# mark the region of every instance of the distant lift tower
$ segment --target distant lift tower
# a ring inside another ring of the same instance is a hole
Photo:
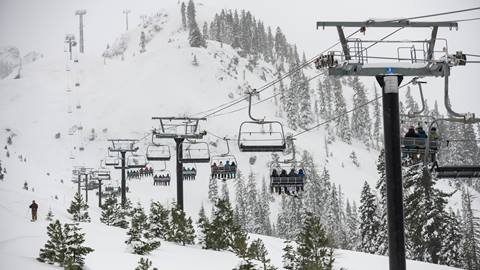
[[[448,78],[452,66],[465,64],[461,53],[456,55],[448,55],[446,46],[439,51],[435,51],[435,45],[437,38],[438,27],[458,28],[458,22],[415,22],[407,20],[375,21],[370,20],[361,22],[317,22],[317,28],[336,27],[341,45],[341,52],[332,51],[319,57],[316,62],[316,68],[327,68],[329,76],[375,76],[383,91],[383,111],[387,201],[389,248],[389,270],[406,270],[405,252],[402,173],[401,164],[399,105],[399,86],[404,76],[423,77],[431,76]],[[416,40],[412,41],[400,40],[396,41],[384,38],[379,40],[361,40],[357,38],[351,39],[345,36],[343,28],[350,27],[359,29],[364,33],[369,28],[392,28],[396,31],[403,28],[415,28],[432,29],[430,38],[426,40]],[[377,57],[369,56],[367,49],[379,44],[408,43],[408,46],[397,48],[398,57]],[[410,55],[409,59],[402,59],[400,53],[405,47]],[[390,62],[368,63],[368,59],[383,59]],[[438,59],[434,59],[436,54],[442,54]],[[418,59],[419,50],[421,58]],[[444,39],[437,39],[446,42]]]
[[[127,9],[122,11],[124,12],[123,13],[125,14],[126,30],[127,32],[129,28],[128,25],[129,27],[128,20],[128,15],[131,11]]]
[[[65,43],[68,45],[69,59],[72,60],[72,47],[76,46],[75,36],[72,34],[67,34],[65,37]]]
[[[160,124],[158,128],[153,129],[152,133],[153,135],[153,139],[174,139],[176,143],[176,167],[177,189],[177,206],[184,210],[183,189],[183,164],[184,160],[183,153],[183,143],[185,139],[190,140],[201,139],[206,135],[206,131],[199,131],[199,122],[207,120],[204,118],[175,117],[152,117],[152,120],[157,120]]]
[[[84,29],[83,22],[83,17],[86,13],[86,10],[82,9],[83,10],[77,10],[74,14],[79,16],[79,44],[80,42],[79,49],[80,53],[84,53],[84,42],[83,27]]]
[[[130,168],[134,168],[134,166],[129,166],[126,161],[126,153],[132,153],[136,152],[139,148],[134,145],[138,141],[134,139],[108,139],[113,145],[107,149],[111,153],[121,153],[119,158],[118,163],[115,163],[115,169],[121,169],[121,199],[122,207],[125,207],[126,203],[126,176],[125,171]],[[145,167],[146,164],[142,163],[138,168]],[[137,160],[132,160],[135,161]]]

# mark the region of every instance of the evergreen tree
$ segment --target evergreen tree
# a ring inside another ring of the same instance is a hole
[[[377,239],[380,228],[380,221],[378,215],[376,197],[371,191],[370,187],[366,181],[365,181],[363,189],[361,195],[360,203],[361,203],[359,211],[360,211],[360,242],[358,250],[367,253],[376,254],[378,251]]]
[[[268,252],[262,240],[261,239],[260,239],[253,240],[248,249],[248,257],[252,259],[256,260],[260,262],[263,270],[272,270],[276,269],[275,267],[271,265],[271,260],[266,256],[268,256]]]
[[[359,222],[355,202],[353,202],[353,206],[351,206],[349,201],[347,199],[346,206],[346,236],[347,234],[349,240],[346,244],[345,248],[349,250],[356,250],[357,247],[359,243]]]
[[[284,250],[285,252],[283,257],[284,261],[284,268],[298,270],[302,269],[311,270],[332,270],[334,261],[335,261],[333,249],[329,247],[331,244],[323,227],[320,222],[320,218],[308,213],[305,220],[303,229],[296,238],[296,242],[297,246],[295,250],[288,243]]]
[[[463,267],[463,262],[462,241],[462,225],[459,219],[455,214],[451,208],[449,214],[449,220],[446,226],[445,231],[446,233],[443,237],[441,254],[439,262],[441,264],[447,265],[455,267]]]
[[[148,259],[142,257],[138,262],[138,266],[133,270],[150,270],[152,266],[152,262]],[[157,270],[159,269],[155,267],[154,266],[152,270]],[[182,3],[183,5],[183,2]]]
[[[208,199],[213,203],[218,199],[218,190],[217,179],[213,178],[210,178],[209,183]]]
[[[170,211],[171,215],[171,219],[170,228],[171,232],[170,234],[171,236],[169,240],[183,245],[190,244],[194,244],[195,236],[195,232],[192,224],[192,220],[189,216],[187,219],[185,212],[181,208],[176,205],[174,205]]]
[[[349,154],[349,158],[353,161],[352,162],[356,167],[360,167],[360,164],[356,155],[355,151],[352,151],[350,155]]]
[[[370,146],[370,140],[371,120],[370,116],[369,107],[364,105],[368,103],[366,89],[357,76],[355,76],[352,81],[352,87],[354,91],[353,102],[353,107],[358,109],[353,111],[352,114],[351,126],[352,130],[352,135],[356,138],[364,143],[367,147]]]
[[[151,231],[151,226],[145,213],[143,209],[139,203],[138,206],[133,209],[132,217],[129,229],[127,233],[128,239],[124,242],[132,248],[133,253],[141,255],[147,254],[153,250],[160,246],[160,241],[155,237]]]
[[[146,48],[146,37],[144,32],[142,30],[140,37],[140,41],[139,46],[140,44],[140,53],[144,53],[146,51],[145,46]]]
[[[86,204],[83,200],[82,196],[77,192],[74,197],[74,198],[71,203],[69,208],[67,210],[68,213],[72,215],[72,219],[77,222],[90,222],[90,218],[88,214],[88,204]]]
[[[47,234],[49,238],[44,246],[40,251],[39,257],[37,259],[38,261],[47,263],[51,264],[58,263],[63,263],[65,258],[65,251],[66,247],[65,242],[65,237],[63,233],[62,226],[59,220],[57,220],[49,224],[47,228]]]
[[[265,179],[264,177],[262,180],[262,187],[261,191],[258,195],[257,201],[258,203],[257,207],[258,219],[257,223],[260,224],[260,228],[259,233],[265,235],[272,235],[272,231],[270,219],[270,203],[269,203],[272,196],[269,192]]]
[[[410,257],[416,260],[438,263],[441,253],[444,230],[449,218],[445,209],[449,195],[441,191],[435,187],[436,179],[432,178],[427,169],[420,165],[409,167],[404,177],[405,189],[405,197],[404,195],[405,209],[406,240]]]
[[[102,210],[100,220],[103,223],[110,226],[120,227],[125,229],[128,228],[128,223],[125,217],[126,215],[125,211],[123,210],[121,206],[118,202],[116,197],[110,196],[105,201],[102,206]]]
[[[238,246],[238,242],[244,233],[239,224],[235,220],[234,215],[229,202],[224,199],[219,199],[215,204],[212,215],[211,222],[203,221],[207,230],[203,230],[204,240],[203,247],[207,249],[220,250],[234,250],[235,240],[236,238]]]
[[[374,89],[375,101],[373,104],[373,116],[374,120],[372,134],[376,149],[379,149],[382,142],[382,131],[381,133],[382,125],[382,117],[381,106],[377,89],[375,85],[374,84]]]
[[[313,119],[312,117],[311,100],[310,96],[309,79],[303,74],[302,74],[300,83],[299,100],[299,117],[298,115],[299,126],[304,129],[308,128],[310,126]]]
[[[222,186],[221,195],[221,199],[228,201],[230,204],[230,199],[228,186],[226,182],[223,182]]]
[[[333,83],[334,103],[335,104],[334,115],[339,116],[335,120],[336,128],[336,132],[337,136],[341,138],[345,143],[351,143],[351,134],[349,120],[347,113],[346,103],[343,94],[342,86],[340,80],[336,79],[333,79]]]
[[[205,241],[206,241],[206,238],[205,237],[208,232],[210,224],[209,225],[209,221],[205,213],[205,210],[203,205],[202,203],[199,213],[199,218],[197,222],[197,225],[199,229],[198,235],[199,243],[204,245],[203,246],[205,249],[207,245]]]
[[[195,18],[195,6],[192,0],[190,0],[188,4],[187,11],[187,15],[189,31],[189,42],[191,47],[206,47],[206,42],[204,38],[201,33]]]
[[[185,11],[186,13],[186,7],[184,2],[182,2],[181,5],[181,14],[182,26],[184,30],[187,28],[186,16]]]
[[[150,221],[150,230],[153,236],[154,237],[160,239],[169,240],[172,238],[171,233],[172,232],[170,224],[170,210],[163,207],[160,202],[152,202],[150,206],[149,223]]]
[[[297,62],[293,61],[290,65],[289,71],[294,73],[290,76],[290,86],[285,93],[284,97],[285,99],[285,108],[287,119],[288,126],[295,130],[298,128],[299,120],[298,115],[299,117],[299,108],[300,110],[299,101],[299,96],[301,89],[302,85],[301,78],[302,74],[300,71],[292,72],[296,69]]]
[[[407,89],[405,99],[406,109],[408,114],[411,114],[419,111],[419,107],[417,102],[416,102],[411,94],[411,90],[410,86],[407,86]]]
[[[248,177],[248,182],[246,188],[246,210],[245,212],[247,220],[245,229],[251,233],[259,233],[261,224],[257,223],[257,217],[259,216],[258,209],[257,193],[256,182],[255,174],[251,171]]]
[[[241,228],[246,228],[247,226],[247,194],[245,186],[243,177],[239,175],[238,179],[235,184],[235,214],[237,222],[243,227]]]
[[[47,232],[49,239],[42,249],[40,249],[40,253],[37,261],[44,262],[51,264],[58,264],[66,269],[81,269],[84,264],[84,256],[93,251],[91,247],[82,246],[85,240],[84,238],[85,234],[80,232],[80,228],[75,224],[64,224],[63,229],[59,220],[57,220],[48,225]]]
[[[51,207],[48,212],[46,217],[46,221],[53,221],[54,214],[53,213],[51,209]]]
[[[209,39],[208,34],[208,26],[207,22],[204,22],[203,28],[202,30],[202,34],[205,40]]]
[[[480,269],[480,219],[476,217],[472,205],[473,197],[467,189],[462,192],[462,202],[463,226],[464,241],[463,246],[463,252],[464,262],[463,267],[467,270],[475,270]]]
[[[78,269],[82,269],[84,262],[84,257],[89,253],[94,251],[92,248],[81,245],[85,242],[85,234],[81,232],[79,227],[75,224],[64,224],[65,246],[65,259],[63,265],[65,269],[71,270]]]
[[[386,255],[388,251],[388,235],[387,212],[387,204],[386,200],[387,196],[386,191],[386,182],[385,159],[385,154],[384,149],[381,149],[377,162],[377,173],[379,176],[376,186],[376,188],[380,195],[378,210],[379,214],[380,224],[380,228],[378,234],[377,242],[378,246],[377,254]]]

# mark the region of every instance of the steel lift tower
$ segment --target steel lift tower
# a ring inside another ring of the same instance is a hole
[[[123,13],[125,14],[126,30],[127,32],[129,28],[128,18],[128,15],[131,11],[127,9],[122,11],[124,12]]]
[[[383,94],[383,111],[387,201],[389,249],[389,270],[406,270],[404,227],[403,191],[402,180],[400,138],[399,100],[399,86],[404,76],[423,77],[444,77],[447,84],[450,73],[450,67],[465,64],[465,58],[460,51],[455,55],[448,55],[446,47],[441,50],[435,51],[438,28],[458,29],[458,23],[453,21],[439,22],[417,22],[405,20],[377,21],[370,20],[357,22],[346,21],[330,22],[323,21],[317,22],[317,28],[335,27],[339,36],[341,47],[341,52],[332,51],[319,57],[316,62],[317,68],[327,68],[329,76],[374,76],[382,88]],[[367,40],[363,41],[357,38],[353,39],[345,36],[343,28],[355,28],[364,33],[370,28],[392,28],[396,31],[405,28],[413,28],[432,29],[429,39],[412,41],[400,40],[396,41],[383,39],[377,40]],[[409,43],[408,47],[397,48],[398,57],[369,57],[367,49],[379,43]],[[410,51],[410,59],[402,59],[400,52],[406,48]],[[369,59],[385,59],[391,62],[368,63]],[[419,51],[424,53],[421,58],[417,57]],[[439,54],[443,54],[436,61],[435,56]]]
[[[79,16],[79,49],[80,53],[84,53],[84,36],[83,31],[84,27],[83,22],[83,17],[86,13],[86,10],[82,9],[83,10],[77,10],[74,14]]]
[[[201,139],[206,135],[206,131],[199,131],[199,122],[207,120],[204,118],[177,117],[152,117],[152,120],[156,120],[160,122],[160,127],[152,130],[153,137],[157,139],[174,139],[176,144],[176,167],[177,189],[177,206],[184,210],[183,187],[183,164],[184,160],[183,153],[183,143],[185,139]]]

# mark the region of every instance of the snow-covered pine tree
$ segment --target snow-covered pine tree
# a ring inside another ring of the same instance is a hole
[[[208,218],[207,218],[203,204],[202,204],[198,215],[199,219],[197,221],[197,225],[199,230],[197,234],[198,242],[198,243],[202,245],[203,248],[207,248],[204,246],[207,246],[205,241],[206,241],[205,235],[208,233],[209,227],[210,226]]]
[[[160,241],[155,237],[151,231],[151,224],[150,224],[142,206],[139,204],[132,210],[132,217],[129,229],[127,233],[128,239],[124,242],[131,247],[133,253],[136,254],[143,255],[147,254],[160,246]]]
[[[304,129],[308,128],[310,126],[313,119],[312,115],[311,102],[309,82],[309,80],[302,72],[301,77],[299,92],[299,96],[298,94],[299,100],[299,114],[298,116],[299,126]]]
[[[109,195],[105,201],[102,206],[102,210],[100,220],[103,223],[110,226],[120,227],[125,229],[128,228],[128,223],[125,216],[126,214],[124,210],[123,210],[115,197]]]
[[[379,149],[381,144],[382,144],[382,117],[381,106],[378,91],[376,85],[374,85],[374,92],[375,100],[373,104],[373,126],[372,135],[373,139],[376,149]]]
[[[49,238],[43,248],[40,249],[40,253],[37,259],[38,261],[51,264],[63,262],[65,257],[65,237],[63,233],[62,226],[59,220],[57,220],[49,224],[47,228],[47,234]]]
[[[181,5],[181,15],[182,25],[183,29],[187,29],[186,14],[186,7],[184,2],[182,2]]]
[[[90,222],[90,218],[88,212],[88,204],[84,202],[82,196],[77,192],[74,197],[71,203],[69,208],[67,210],[68,213],[72,215],[72,219],[77,222]]]
[[[261,230],[258,232],[263,235],[267,235],[271,236],[272,235],[272,231],[270,217],[270,201],[273,197],[270,193],[267,186],[265,179],[266,178],[262,178],[262,186],[261,191],[258,195],[257,201],[258,203],[258,208],[257,212],[259,213],[258,217],[258,222],[261,226],[260,225]]]
[[[239,176],[238,179],[235,184],[235,213],[237,222],[243,227],[241,228],[246,228],[247,224],[247,194],[243,176]]]
[[[480,269],[480,219],[476,216],[474,210],[472,206],[473,197],[466,187],[462,192],[462,204],[463,226],[463,233],[464,237],[463,248],[463,254],[464,262],[463,267],[467,270],[475,270]]]
[[[140,53],[144,53],[146,51],[145,46],[146,48],[146,40],[145,33],[142,31],[140,35],[140,41],[139,46],[140,44]]]
[[[221,199],[228,201],[230,205],[230,199],[228,186],[226,182],[223,182],[221,192]]]
[[[323,200],[328,192],[324,189],[327,187],[323,184],[322,178],[319,174],[315,163],[314,162],[313,157],[309,152],[305,150],[302,155],[301,160],[305,174],[306,181],[305,185],[304,200],[305,206],[307,211],[323,218],[325,214],[325,201]]]
[[[175,203],[170,211],[171,215],[170,231],[171,230],[170,236],[171,236],[169,240],[178,243],[182,245],[190,244],[194,244],[195,236],[195,231],[192,224],[193,224],[192,220],[189,216],[187,219],[185,212],[180,208]]]
[[[283,257],[284,261],[284,268],[294,270],[309,269],[332,270],[334,261],[335,261],[333,248],[330,248],[331,244],[326,232],[321,223],[320,218],[308,212],[304,222],[304,226],[302,230],[296,238],[297,247],[295,249],[287,244],[284,250],[285,252]]]
[[[345,216],[344,211],[340,206],[340,202],[339,193],[334,183],[331,189],[330,196],[326,202],[327,206],[325,228],[327,234],[333,246],[343,248],[346,244],[347,238],[346,240],[344,236],[346,235],[343,217]]]
[[[250,172],[248,179],[247,185],[245,190],[246,208],[245,212],[246,214],[246,224],[245,231],[252,233],[259,233],[261,225],[257,223],[259,213],[257,212],[258,208],[257,193],[258,195],[256,184],[256,179],[254,173]]]
[[[352,162],[356,167],[360,167],[360,163],[359,162],[356,154],[355,151],[352,151],[349,156],[349,157],[352,161]]]
[[[360,237],[359,236],[359,223],[357,211],[355,203],[355,201],[353,201],[353,206],[351,206],[349,201],[347,199],[346,206],[346,235],[348,236],[349,240],[346,244],[345,248],[349,250],[356,250],[357,246],[358,246]]]
[[[195,6],[192,0],[190,0],[188,4],[187,11],[187,15],[189,31],[189,42],[191,47],[206,47],[206,42],[203,36],[202,35],[195,18]]]
[[[150,230],[153,236],[154,237],[165,240],[170,240],[172,236],[171,237],[170,216],[170,210],[164,207],[161,203],[157,201],[158,202],[151,202],[150,207],[149,221],[150,223]]]
[[[377,240],[378,246],[377,254],[386,255],[388,251],[388,228],[387,219],[386,184],[385,158],[384,149],[381,149],[376,165],[377,165],[377,174],[380,176],[376,184],[376,190],[379,192],[380,196],[378,204],[379,220],[380,224],[380,228],[378,232],[378,236]]]
[[[439,264],[442,264],[454,267],[462,267],[463,263],[462,240],[462,224],[459,218],[451,208],[449,210],[449,219],[446,225],[445,231],[445,235],[443,235],[442,248],[440,257]]]
[[[294,72],[297,67],[297,61],[292,61],[290,65],[289,71],[294,73],[290,76],[290,84],[289,88],[285,92],[285,108],[288,126],[295,131],[299,126],[299,95],[301,90],[302,84],[301,77],[302,79],[302,73],[299,71]]]
[[[151,261],[147,258],[143,258],[142,256],[138,262],[138,264],[136,268],[133,270],[157,270],[159,269],[155,267],[151,268],[152,266],[152,261]],[[182,3],[183,5],[183,2]]]
[[[416,102],[411,94],[411,90],[410,86],[407,86],[407,90],[405,96],[405,100],[406,110],[408,114],[410,114],[414,112],[418,112],[419,111],[419,107],[417,102]]]
[[[202,29],[202,34],[205,40],[209,39],[208,32],[209,32],[208,27],[208,23],[206,22],[205,21]]]
[[[213,204],[218,198],[218,190],[217,179],[213,178],[210,178],[209,181],[209,185],[208,198]]]
[[[82,244],[85,242],[85,233],[82,233],[80,229],[77,224],[65,224],[63,230],[65,238],[65,257],[63,265],[65,269],[70,270],[82,269],[84,264],[85,256],[89,253],[93,252],[95,250]]]
[[[347,116],[347,111],[345,99],[343,95],[342,85],[339,79],[332,79],[334,99],[334,106],[335,104],[334,114],[337,118],[335,119],[336,131],[337,136],[341,138],[345,142],[350,144],[352,136],[351,133],[348,114]]]
[[[54,214],[53,213],[50,207],[48,213],[47,211],[46,221],[53,221]]]
[[[371,121],[369,109],[368,105],[364,105],[368,103],[366,89],[357,76],[355,76],[352,81],[352,87],[354,91],[353,102],[353,107],[359,109],[352,111],[351,125],[352,133],[353,137],[361,141],[368,147],[370,146],[371,134]]]
[[[372,192],[367,182],[365,180],[364,186],[362,190],[360,202],[361,204],[359,209],[360,213],[360,243],[358,249],[360,251],[368,253],[375,254],[378,252],[378,233],[380,229],[380,222],[378,214],[377,203],[376,196]]]
[[[435,187],[436,180],[422,165],[409,167],[404,177],[405,193],[404,197],[405,207],[406,242],[409,248],[409,254],[413,259],[435,263],[438,263],[441,255],[442,244],[446,226],[449,220],[449,216],[446,210],[446,205],[450,196],[442,191]]]
[[[261,239],[257,239],[253,241],[252,242],[248,249],[248,255],[251,259],[256,260],[260,262],[263,268],[261,269],[266,270],[273,270],[277,269],[272,265],[271,266],[271,261],[268,257],[268,252],[262,240]]]
[[[219,199],[215,204],[212,215],[211,221],[208,225],[208,229],[203,232],[205,236],[205,241],[203,247],[207,249],[220,250],[233,250],[235,237],[238,237],[239,234],[244,234],[244,232],[239,224],[235,220],[234,215],[229,202],[224,199]]]

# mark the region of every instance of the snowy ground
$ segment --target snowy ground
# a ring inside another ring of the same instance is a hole
[[[124,61],[117,59],[104,61],[99,55],[82,55],[78,64],[70,64],[71,71],[67,72],[65,58],[48,57],[24,66],[22,80],[0,79],[0,141],[5,143],[7,136],[14,134],[13,144],[7,147],[11,158],[5,158],[7,150],[0,150],[2,164],[8,171],[5,181],[0,183],[0,262],[0,269],[50,269],[54,267],[34,261],[39,249],[46,241],[46,213],[50,207],[56,217],[64,221],[69,221],[66,209],[77,186],[70,181],[72,166],[79,165],[98,167],[101,159],[105,157],[108,144],[106,139],[119,137],[138,138],[144,137],[155,123],[149,119],[153,116],[171,116],[195,113],[230,100],[229,93],[236,99],[248,86],[257,87],[267,83],[258,76],[263,66],[268,82],[274,78],[271,65],[263,63],[251,72],[245,69],[246,60],[239,57],[232,48],[209,41],[207,50],[188,47],[186,33],[177,31],[181,25],[176,5],[172,10],[161,11],[169,15],[162,28],[148,45],[144,54],[138,54],[138,29],[130,30],[131,42]],[[375,162],[378,154],[355,142],[350,146],[338,141],[328,146],[332,154],[327,165],[333,182],[341,185],[346,197],[358,201],[363,182],[375,183],[377,179]],[[93,223],[81,225],[87,234],[87,244],[96,250],[86,258],[86,269],[126,269],[133,269],[140,257],[128,253],[124,244],[125,230],[108,227],[98,222],[97,198],[92,191],[89,196]],[[158,269],[232,269],[239,260],[231,253],[204,250],[196,246],[183,247],[163,241],[161,247],[149,256]],[[197,165],[198,180],[185,182],[185,210],[191,216],[196,217],[201,205],[210,210],[207,196],[209,165]],[[126,196],[147,206],[152,199],[170,204],[176,197],[175,181],[170,187],[152,186],[151,179],[129,181],[130,192]],[[351,270],[362,269],[382,270],[388,267],[387,257],[337,250],[338,265]],[[235,138],[241,121],[247,120],[247,112],[243,110],[236,113],[210,119],[203,128],[217,135]],[[325,166],[324,129],[302,135],[296,142],[299,150],[307,149],[313,153],[319,168]],[[232,142],[231,149],[244,173],[255,172],[259,182],[270,173],[266,165],[270,158],[270,154],[258,154],[255,165],[249,165],[250,154],[241,154]],[[282,239],[262,237],[276,266],[281,267]],[[274,101],[255,106],[255,115],[274,117]],[[28,204],[34,199],[40,204],[39,221],[35,223],[29,222]],[[409,261],[410,270],[448,269],[452,268]],[[362,166],[356,168],[347,156],[354,150]],[[228,66],[235,56],[241,61],[235,71]],[[92,128],[96,129],[97,138],[92,142],[87,139]],[[212,148],[213,153],[222,153],[226,149],[220,140],[219,148]],[[68,135],[73,125],[82,125],[84,129]],[[118,185],[119,172],[115,172],[112,185]],[[199,66],[192,66],[193,54],[198,58]],[[25,180],[33,191],[21,189]],[[229,189],[233,199],[234,183],[228,182]],[[168,162],[167,168],[174,173],[174,162]],[[352,93],[348,88],[344,96],[349,100]],[[278,210],[278,206],[272,206],[273,218]],[[56,132],[61,132],[61,139],[55,139]],[[85,152],[78,151],[79,146],[85,146]],[[308,75],[316,74],[314,70],[307,70]],[[231,110],[247,105],[243,102]],[[76,80],[80,83],[80,87],[73,87]],[[215,141],[215,137],[209,136],[206,140]],[[451,202],[458,208],[458,199]],[[270,89],[263,97],[273,94]],[[163,164],[152,164],[159,169]],[[67,87],[74,91],[68,94]],[[70,107],[74,113],[67,113]],[[20,154],[26,161],[20,161]]]

